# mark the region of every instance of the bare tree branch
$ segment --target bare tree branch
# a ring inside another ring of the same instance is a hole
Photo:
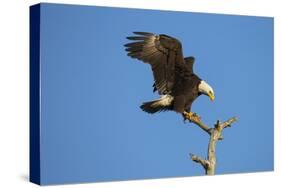
[[[184,120],[188,119],[189,121],[195,124],[201,128],[203,130],[210,135],[211,135],[211,129],[206,125],[202,122],[199,116],[194,114],[193,116],[189,117],[188,117],[183,114],[184,116]]]
[[[190,152],[190,157],[194,162],[199,163],[200,163],[205,170],[207,169],[210,164],[208,160],[205,160],[191,153]]]
[[[231,124],[237,121],[237,119],[238,118],[235,117],[231,118],[223,123],[222,124],[221,126],[223,126],[223,128],[231,127]]]
[[[216,162],[216,153],[215,155],[216,148],[216,144],[218,140],[222,140],[223,139],[222,135],[222,131],[226,128],[231,127],[231,124],[237,121],[237,117],[233,117],[224,122],[217,121],[213,128],[209,128],[207,125],[203,124],[199,118],[188,118],[190,122],[191,122],[199,126],[199,127],[210,135],[210,138],[208,146],[208,153],[207,160],[202,159],[199,157],[195,155],[191,154],[190,155],[191,158],[194,162],[199,163],[203,166],[205,170],[205,174],[209,175],[213,175],[215,174]]]

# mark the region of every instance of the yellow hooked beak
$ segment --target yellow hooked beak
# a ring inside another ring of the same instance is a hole
[[[208,95],[211,101],[214,101],[215,97],[213,93],[210,91],[209,90]]]

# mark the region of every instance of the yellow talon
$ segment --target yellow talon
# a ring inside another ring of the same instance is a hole
[[[200,117],[195,113],[191,112],[185,112],[187,111],[183,112],[183,114],[184,120],[189,119],[187,120],[192,121],[199,122],[200,121]]]

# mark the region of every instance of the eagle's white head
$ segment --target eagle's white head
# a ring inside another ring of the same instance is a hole
[[[214,92],[211,86],[203,80],[201,80],[201,82],[199,84],[198,88],[200,93],[207,95],[212,100],[210,101],[214,101],[215,97]]]

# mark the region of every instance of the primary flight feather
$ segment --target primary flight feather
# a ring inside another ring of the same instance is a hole
[[[159,99],[143,103],[141,106],[142,110],[149,113],[153,113],[162,111],[171,110],[182,114],[187,118],[193,115],[191,108],[193,101],[202,94],[209,96],[212,101],[214,100],[214,92],[211,86],[197,76],[193,71],[193,66],[195,59],[193,56],[187,57],[183,56],[182,46],[179,40],[170,36],[163,34],[158,35],[146,32],[133,32],[136,36],[130,36],[126,38],[133,41],[133,42],[124,45],[129,56],[142,61],[151,65],[154,78],[153,91],[157,91],[161,96]]]

